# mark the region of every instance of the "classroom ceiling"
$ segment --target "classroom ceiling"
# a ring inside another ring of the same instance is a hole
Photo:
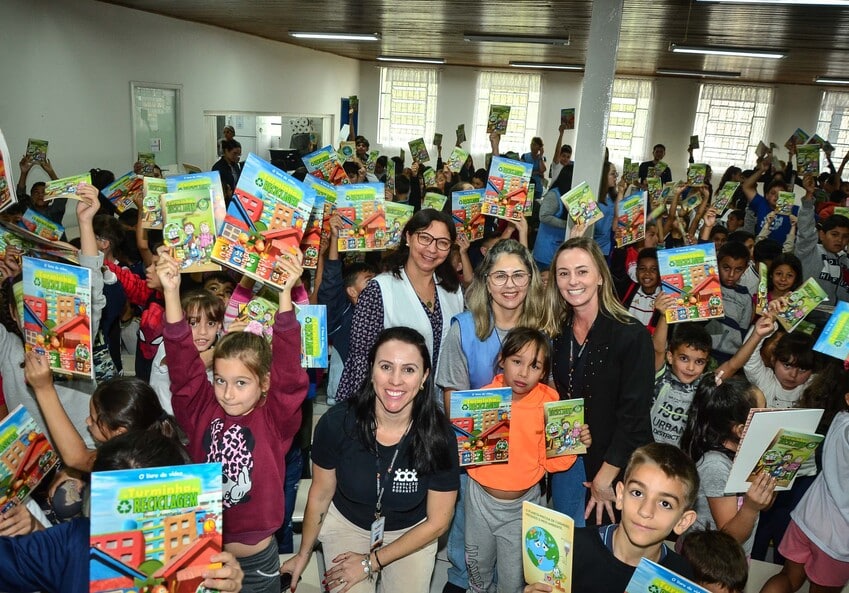
[[[586,60],[592,4],[587,0],[311,0],[101,0],[113,4],[228,29],[367,61],[382,55],[446,58],[446,64],[479,67],[508,67],[511,60],[581,64]],[[817,75],[849,79],[849,7],[829,6],[724,4],[691,0],[625,0],[616,70],[619,75],[655,75],[658,68],[741,72],[741,81],[811,84]],[[742,47],[788,51],[788,56],[780,60],[677,54],[668,51],[671,42],[680,44]],[[463,33],[570,37],[569,46],[517,43],[465,42]],[[382,40],[375,42],[353,42],[298,40],[289,36],[288,31],[306,31],[380,33]]]

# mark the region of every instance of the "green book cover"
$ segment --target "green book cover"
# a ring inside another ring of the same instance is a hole
[[[794,142],[798,147],[806,143],[810,136],[805,131],[798,127],[791,136],[785,143],[785,148],[790,149]]]
[[[49,241],[56,241],[60,240],[65,230],[63,226],[44,216],[29,207],[24,213],[18,223],[18,225],[36,235]]]
[[[700,193],[691,189],[687,192],[686,196],[681,199],[679,203],[684,212],[690,212],[699,207],[703,200]]]
[[[384,237],[383,242],[379,247],[385,249],[393,249],[399,245],[403,230],[406,224],[414,213],[414,205],[406,204],[395,202],[385,202],[384,207],[386,218],[386,233]]]
[[[740,185],[740,182],[727,181],[718,191],[713,200],[713,207],[716,209],[718,217],[722,215],[722,214],[727,208],[733,198],[736,191]]]
[[[447,196],[434,192],[427,192],[423,198],[422,203],[422,209],[432,209],[440,211],[442,210],[447,200]]]
[[[329,351],[327,329],[327,320],[326,305],[299,305],[295,304],[296,317],[301,329],[301,368],[327,368],[329,361],[328,357]]]
[[[797,146],[797,173],[800,175],[818,175],[820,170],[819,166],[820,162],[820,146],[817,144],[806,144]]]
[[[562,196],[561,200],[569,212],[570,216],[576,224],[580,224],[589,225],[603,218],[603,213],[598,205],[592,190],[586,182],[582,182]]]
[[[511,107],[502,105],[491,105],[487,122],[486,133],[490,134],[494,133],[502,135],[506,132],[508,124]]]
[[[161,229],[163,225],[161,205],[161,195],[167,192],[166,180],[162,179],[150,177],[143,177],[143,196],[141,218],[140,222],[144,228],[155,229]]]
[[[639,180],[639,162],[632,162],[631,159],[626,158],[623,167],[623,177],[626,183],[630,185],[636,185]]]
[[[550,458],[566,455],[586,453],[587,448],[580,440],[581,427],[584,423],[584,402],[583,398],[547,402],[543,403],[545,426],[546,458]]]
[[[820,304],[828,300],[827,295],[819,284],[815,278],[809,278],[797,289],[789,294],[787,307],[777,312],[777,319],[787,332],[792,332],[803,319]]]
[[[660,204],[664,203],[664,196],[661,195],[664,190],[662,180],[658,177],[654,176],[646,177],[646,181],[649,198],[650,203],[653,209],[657,208]]]
[[[766,264],[761,261],[758,265],[759,279],[757,293],[756,313],[764,312],[767,310],[768,274],[768,268]]]
[[[212,205],[212,193],[209,188],[164,193],[160,197],[162,207],[164,244],[168,247],[169,253],[180,266],[181,273],[188,273],[220,270],[219,266],[211,261],[212,247],[215,241],[215,223]]]
[[[645,237],[646,214],[647,202],[647,191],[638,191],[621,200],[619,205],[618,212],[617,226],[615,230],[616,243],[618,247],[634,243],[641,240]]]
[[[777,214],[787,216],[791,215],[795,200],[795,194],[792,192],[780,191],[776,203],[775,209]]]
[[[699,187],[704,186],[706,182],[707,164],[695,163],[689,166],[687,172],[687,185],[695,187]]]
[[[457,174],[468,159],[469,153],[463,149],[455,146],[452,151],[451,155],[446,163],[451,171]]]
[[[430,161],[430,157],[423,137],[409,141],[408,143],[410,150],[411,157],[413,162],[426,163]]]
[[[154,172],[155,160],[155,154],[151,152],[139,152],[137,160],[142,165],[142,169],[141,173],[145,176],[152,176]]]
[[[426,188],[436,186],[437,181],[437,177],[436,172],[431,168],[429,167],[423,170],[422,176]]]
[[[562,108],[560,116],[561,116],[561,124],[565,129],[569,130],[573,130],[575,127],[575,115],[576,111],[575,108]]]
[[[53,180],[47,183],[45,187],[45,201],[61,198],[78,199],[77,192],[79,184],[84,183],[91,184],[91,179],[90,173]],[[106,192],[111,185],[104,189],[104,195],[109,196]]]
[[[354,95],[353,95],[349,97],[349,108],[355,110],[353,111],[358,111],[359,103],[358,96]]]
[[[48,141],[30,138],[27,145],[26,154],[30,159],[41,164],[47,160]]]
[[[789,487],[795,478],[799,469],[803,463],[813,456],[817,448],[825,440],[823,435],[799,432],[786,429],[780,429],[773,440],[762,454],[755,467],[746,480],[748,482],[753,482],[761,472],[766,472],[776,480],[776,486]]]

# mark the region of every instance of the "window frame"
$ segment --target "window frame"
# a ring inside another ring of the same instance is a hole
[[[499,147],[501,154],[514,150],[521,155],[529,150],[531,139],[538,135],[543,81],[541,74],[530,72],[508,72],[500,70],[480,70],[476,84],[475,107],[473,121],[471,152],[490,153],[491,147],[486,129],[491,105],[510,105],[511,110],[506,133],[502,135]],[[511,86],[499,84],[503,80],[524,80],[525,84]]]
[[[439,84],[439,70],[435,68],[421,68],[381,66],[379,70],[380,87],[379,91],[378,108],[377,142],[385,148],[407,148],[408,142],[421,137],[429,144],[435,131]],[[403,105],[419,107],[415,110],[403,111],[399,109]],[[415,82],[413,73],[424,79]],[[418,117],[419,121],[411,120]]]
[[[611,102],[605,138],[609,153],[609,161],[618,163],[627,158],[641,162],[647,154],[647,142],[652,113],[652,100],[654,96],[654,81],[649,79],[625,77],[616,77],[611,92]],[[633,92],[625,88],[625,84],[636,87]],[[625,115],[632,112],[634,114],[629,118]],[[633,104],[633,111],[627,107]],[[623,138],[615,138],[620,134]],[[622,108],[616,109],[620,104]]]

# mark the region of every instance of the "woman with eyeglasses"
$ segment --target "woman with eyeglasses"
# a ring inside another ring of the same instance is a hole
[[[436,383],[442,390],[446,412],[448,412],[451,393],[456,390],[479,389],[491,383],[496,374],[496,363],[504,337],[514,327],[524,326],[539,329],[544,316],[544,293],[539,273],[527,248],[514,239],[500,240],[492,246],[477,269],[466,293],[467,310],[454,317],[446,336],[436,375]],[[461,472],[461,487],[449,537],[447,554],[450,562],[445,592],[464,591],[469,587],[465,561],[464,516],[463,499],[467,482],[466,473]]]
[[[387,257],[388,271],[373,278],[359,296],[352,324],[349,355],[345,363],[336,396],[337,401],[346,400],[354,394],[368,374],[368,353],[380,332],[385,328],[403,326],[413,328],[424,336],[431,358],[431,367],[436,368],[443,342],[452,318],[464,310],[464,300],[457,274],[449,259],[450,250],[456,239],[456,229],[450,214],[425,208],[415,213],[404,227],[399,247]],[[441,401],[441,394],[434,389],[432,395]]]

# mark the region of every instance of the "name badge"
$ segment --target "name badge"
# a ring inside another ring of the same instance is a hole
[[[370,545],[370,549],[373,550],[382,545],[384,539],[385,517],[381,516],[373,522],[371,526]]]

